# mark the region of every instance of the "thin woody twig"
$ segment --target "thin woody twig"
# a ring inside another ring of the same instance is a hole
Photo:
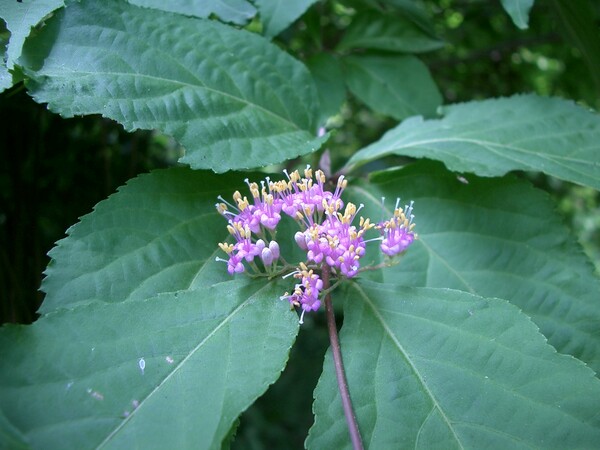
[[[346,378],[342,358],[341,351],[330,292],[325,295],[325,304],[330,341],[338,385],[342,401],[342,404],[347,422],[352,443],[354,450],[363,450],[363,445],[355,414],[353,409]],[[328,289],[330,284],[330,269],[328,265],[324,263],[322,273],[322,277],[324,289]]]

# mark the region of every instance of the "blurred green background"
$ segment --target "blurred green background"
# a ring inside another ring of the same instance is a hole
[[[48,261],[47,253],[64,234],[66,229],[129,179],[143,172],[175,164],[182,151],[172,139],[157,133],[145,131],[127,133],[117,124],[97,116],[63,119],[30,100],[22,84],[0,94],[0,246],[0,322],[30,323],[35,320],[37,308],[44,299],[39,287]],[[423,2],[431,15],[437,33],[447,44],[443,49],[420,56],[430,69],[447,104],[526,92],[565,97],[596,110],[600,110],[600,3],[591,0],[537,1],[532,10],[528,31],[516,28],[497,0],[442,0]],[[291,355],[293,362],[278,382],[241,417],[234,449],[301,448],[312,421],[311,411],[312,395],[328,343],[324,317],[316,313],[305,323]],[[359,12],[360,1],[318,2],[297,22],[277,38],[276,42],[303,60],[317,53],[332,51],[347,26]],[[536,174],[521,174],[553,196],[566,224],[572,229],[600,273],[600,195],[597,191]],[[334,171],[354,151],[377,139],[396,122],[368,109],[349,97],[339,114],[329,120],[328,126],[336,131],[329,143]],[[8,40],[8,33],[0,25],[0,44]],[[319,154],[308,158],[313,165],[319,161]],[[396,164],[398,160],[388,160],[379,164]]]

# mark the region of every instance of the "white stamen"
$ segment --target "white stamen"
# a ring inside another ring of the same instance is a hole
[[[299,324],[303,325],[302,324],[304,323],[303,320],[304,315],[306,311],[306,310],[303,309],[299,320]]]

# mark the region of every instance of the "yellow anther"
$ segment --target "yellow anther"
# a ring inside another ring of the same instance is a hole
[[[233,251],[234,247],[233,244],[221,243],[218,244],[221,249],[228,254],[229,254]]]
[[[243,211],[249,206],[249,203],[247,197],[243,197],[243,200],[242,198],[238,198],[237,201],[238,210]]]
[[[315,172],[315,176],[316,180],[322,182],[320,183],[325,183],[326,179],[325,175],[323,171],[319,169]]]
[[[250,191],[254,198],[258,198],[260,195],[257,183],[253,182],[249,184],[249,187]]]

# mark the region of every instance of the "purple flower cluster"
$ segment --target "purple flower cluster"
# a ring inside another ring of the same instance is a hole
[[[354,204],[348,203],[343,214],[330,207],[326,208],[324,220],[320,223],[312,223],[305,231],[296,233],[295,239],[300,248],[307,251],[307,260],[318,264],[324,261],[331,267],[339,270],[344,276],[351,278],[357,274],[360,266],[359,259],[365,254],[365,241],[363,237],[364,233],[374,226],[369,220],[360,219],[359,229],[351,223],[362,206],[357,209]]]
[[[390,220],[380,223],[377,227],[383,235],[383,239],[381,243],[381,251],[388,256],[393,256],[405,251],[414,240],[416,236],[413,231],[415,224],[413,223],[414,215],[412,214],[413,206],[412,200],[409,205],[405,205],[404,209],[400,208],[398,198],[395,208],[393,216]]]
[[[315,311],[319,309],[321,302],[319,298],[320,291],[323,289],[323,282],[318,275],[314,274],[313,269],[309,270],[305,264],[301,262],[298,270],[292,273],[294,277],[300,280],[300,283],[296,284],[292,295],[287,292],[279,299],[287,299],[291,305],[302,308],[302,312],[300,320],[302,324],[305,311]]]
[[[252,197],[251,201],[237,191],[233,195],[234,204],[229,203],[219,196],[221,202],[216,205],[217,211],[229,221],[227,228],[235,243],[219,243],[220,248],[227,254],[228,259],[216,258],[227,263],[227,270],[231,274],[244,272],[248,266],[256,272],[261,272],[255,260],[261,261],[267,274],[281,273],[288,271],[299,281],[292,294],[283,295],[292,305],[301,307],[304,312],[317,310],[321,303],[319,296],[323,288],[323,282],[315,271],[326,264],[334,276],[354,277],[360,270],[360,259],[365,253],[366,241],[364,235],[370,229],[378,229],[382,236],[373,240],[381,240],[381,251],[391,257],[404,251],[415,239],[412,209],[412,203],[404,209],[396,207],[393,218],[375,225],[369,219],[359,218],[358,225],[352,225],[363,204],[358,207],[351,203],[344,205],[341,196],[347,185],[347,180],[341,175],[333,191],[327,190],[325,174],[318,169],[315,173],[307,166],[303,177],[296,171],[289,173],[284,170],[287,180],[273,182],[267,177],[260,185],[246,181]],[[297,245],[306,252],[306,263],[301,262],[298,267],[289,266],[280,255],[279,245],[275,239],[277,226],[283,214],[293,217],[301,229],[294,236]]]

